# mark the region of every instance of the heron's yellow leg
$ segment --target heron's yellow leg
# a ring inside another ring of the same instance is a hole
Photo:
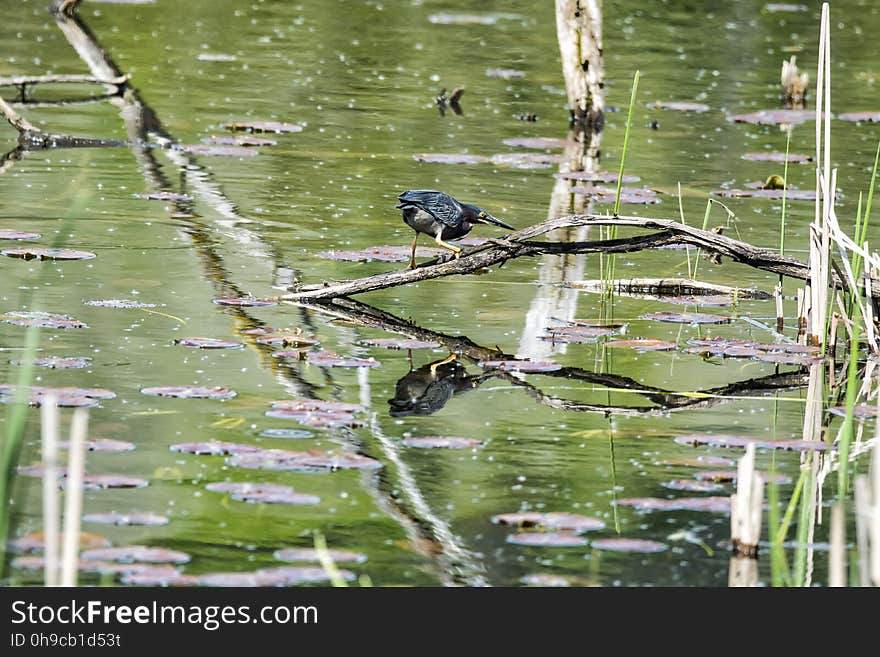
[[[435,239],[436,244],[441,247],[453,252],[456,259],[460,258],[461,248],[444,242],[441,238],[441,233],[438,233]]]
[[[409,263],[409,269],[415,269],[416,267],[415,255],[416,251],[418,237],[418,233],[416,233],[411,246],[411,255]]]
[[[436,374],[436,370],[441,366],[449,363],[456,360],[457,356],[455,353],[451,353],[448,357],[443,360],[433,364],[430,367],[431,374],[434,375]]]

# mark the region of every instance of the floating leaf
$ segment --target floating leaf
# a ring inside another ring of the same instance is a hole
[[[199,582],[199,576],[185,575],[174,569],[155,568],[154,570],[123,574],[120,579],[122,583],[130,585],[157,587],[180,586],[196,586]]]
[[[558,532],[524,532],[507,536],[507,542],[518,545],[540,547],[577,547],[587,545],[587,540],[582,537],[572,533]]]
[[[256,156],[260,152],[251,147],[228,145],[221,145],[196,144],[192,145],[180,145],[178,149],[188,154],[210,156],[245,157]]]
[[[259,299],[251,297],[243,297],[239,298],[224,298],[214,299],[213,303],[220,305],[242,307],[265,307],[278,305],[277,300],[267,299]]]
[[[496,13],[470,14],[436,13],[428,16],[428,21],[433,24],[453,24],[476,25],[493,25],[502,20],[516,20],[522,17],[517,14],[497,12]]]
[[[553,177],[558,179],[565,180],[583,181],[601,183],[617,183],[619,175],[617,172],[597,172],[576,171],[572,172],[564,172],[554,173]],[[632,183],[641,181],[638,176],[628,174],[624,174],[622,181],[624,183]]]
[[[312,432],[304,430],[284,428],[264,429],[259,435],[263,437],[283,439],[309,439],[315,437]]]
[[[286,493],[293,492],[293,488],[289,486],[276,484],[264,483],[240,482],[213,482],[205,485],[205,488],[210,491],[230,494],[235,495],[243,495],[265,493]]]
[[[779,109],[772,110],[763,110],[752,113],[729,116],[729,120],[738,123],[762,124],[767,125],[795,125],[803,123],[807,121],[815,120],[816,115],[813,110]]]
[[[192,196],[185,194],[170,192],[154,192],[156,193],[138,194],[134,194],[135,197],[140,199],[176,202],[186,202],[194,200]]]
[[[538,336],[540,339],[555,342],[564,343],[592,343],[597,341],[598,337],[612,335],[618,332],[618,329],[610,327],[589,326],[579,325],[571,325],[559,327],[547,327],[548,334]]]
[[[806,5],[796,4],[771,3],[764,6],[765,10],[772,13],[779,12],[803,12],[808,11],[808,7]]]
[[[255,573],[262,586],[291,586],[295,585],[326,582],[330,580],[330,576],[323,567],[289,566],[283,566],[278,568],[260,569]],[[355,574],[344,569],[338,569],[337,574],[345,581],[355,581]]]
[[[346,368],[369,367],[376,367],[381,365],[381,363],[372,358],[367,359],[350,357],[343,357],[331,351],[319,351],[308,353],[307,360],[310,364],[322,367],[342,367]]]
[[[880,407],[876,406],[862,405],[853,405],[853,416],[857,419],[861,420],[875,418],[880,414]],[[828,409],[829,412],[842,417],[846,417],[847,413],[847,406],[836,406]]]
[[[353,414],[346,412],[322,411],[292,410],[281,408],[266,410],[265,416],[274,418],[292,420],[304,425],[317,428],[354,427],[362,426],[363,422],[354,418]]]
[[[532,373],[539,373],[557,371],[563,367],[559,364],[548,361],[508,360],[491,360],[479,362],[480,366],[487,369],[498,369],[511,372]]]
[[[232,494],[232,499],[252,503],[281,504],[296,505],[312,505],[321,503],[321,498],[315,495],[306,494],[290,491],[282,492],[259,491],[255,492],[241,493]]]
[[[524,512],[495,515],[491,518],[492,522],[496,524],[512,525],[520,527],[572,532],[577,534],[594,530],[600,530],[606,527],[605,522],[596,518],[575,514],[555,512],[545,513]]]
[[[165,516],[149,513],[133,513],[129,514],[111,513],[95,513],[83,515],[83,521],[88,522],[102,524],[109,524],[119,526],[159,526],[168,524],[169,519]]]
[[[807,366],[823,362],[825,359],[820,356],[812,356],[808,354],[780,353],[770,353],[760,352],[752,357],[755,360],[766,362],[787,365]]]
[[[83,479],[83,489],[88,490],[123,489],[124,488],[140,488],[147,487],[150,483],[145,479],[136,477],[121,475],[85,475]]]
[[[291,562],[320,563],[320,556],[317,550],[310,548],[287,548],[278,550],[273,553],[273,557],[278,560]],[[328,550],[327,554],[334,563],[363,563],[367,561],[367,556],[363,554],[351,551],[339,550]]]
[[[717,471],[702,471],[694,473],[694,478],[701,481],[712,482],[734,482],[737,478],[737,470],[719,470]],[[765,482],[770,481],[781,485],[790,484],[792,479],[785,475],[776,473],[772,476],[766,472],[759,472]]]
[[[83,551],[80,555],[82,559],[91,560],[120,562],[127,563],[137,562],[146,563],[185,563],[190,561],[190,556],[183,552],[162,548],[157,548],[138,545],[124,546],[92,549]]]
[[[656,339],[637,338],[633,339],[608,341],[604,343],[604,347],[617,348],[630,348],[639,352],[666,350],[671,350],[677,347],[677,343]]]
[[[502,153],[491,156],[491,161],[496,164],[508,165],[518,167],[532,168],[535,164],[542,167],[563,162],[566,159],[560,155],[529,152],[522,152],[520,153]]]
[[[0,255],[28,260],[34,259],[45,260],[82,260],[95,258],[97,255],[91,252],[69,249],[59,248],[18,248],[16,249],[8,249],[0,251]]]
[[[43,236],[38,233],[20,231],[8,229],[0,229],[0,240],[35,240],[39,239]]]
[[[316,253],[316,257],[338,261],[370,262],[374,261],[381,262],[405,262],[409,260],[411,253],[411,248],[407,246],[393,245],[380,245],[358,250],[333,250]],[[423,247],[417,250],[421,255],[435,257],[448,252],[442,249],[430,247]]]
[[[141,389],[142,393],[147,395],[164,397],[179,398],[201,398],[225,400],[235,397],[237,393],[230,389],[222,387],[177,386],[160,386],[156,387],[149,387]]]
[[[25,554],[42,553],[45,549],[45,534],[41,531],[31,533],[10,541],[8,545],[10,551],[14,553]],[[104,547],[108,547],[112,544],[106,537],[96,534],[88,532],[80,532],[79,537],[79,546],[83,549]]]
[[[771,162],[784,163],[787,159],[789,163],[805,163],[813,161],[813,157],[809,155],[794,153],[788,153],[776,151],[766,151],[762,152],[754,152],[746,153],[741,156],[742,159],[752,161],[766,161]]]
[[[281,409],[291,411],[318,411],[351,413],[363,410],[361,405],[336,401],[332,401],[312,399],[290,399],[288,400],[274,401],[270,402],[273,409]]]
[[[305,354],[308,350],[309,347],[303,346],[295,348],[274,352],[270,355],[274,358],[281,359],[304,360]]]
[[[252,445],[228,442],[216,441],[204,442],[182,443],[172,445],[168,448],[172,451],[195,455],[231,455],[258,452],[262,451],[262,448]]]
[[[136,448],[132,442],[109,439],[87,439],[84,443],[86,450],[93,452],[116,452],[131,451]],[[59,441],[58,447],[64,449],[69,449],[69,441]]]
[[[652,106],[659,109],[664,109],[678,111],[701,113],[709,111],[710,107],[704,104],[691,102],[659,101],[656,101]]]
[[[606,538],[592,541],[591,546],[596,549],[608,551],[623,552],[654,553],[665,551],[669,547],[662,543],[654,541],[642,539],[624,538]]]
[[[203,338],[197,337],[195,338],[183,338],[173,340],[174,345],[194,348],[209,349],[238,349],[243,347],[243,344],[226,340],[211,338]]]
[[[675,480],[663,483],[663,486],[672,490],[678,490],[692,492],[716,492],[724,488],[713,481],[691,480],[683,479],[685,480]]]
[[[65,357],[54,356],[50,357],[38,358],[29,361],[13,360],[9,360],[10,364],[18,366],[26,364],[31,364],[35,366],[57,369],[80,369],[90,366],[92,359],[88,357]]]
[[[289,133],[298,133],[303,131],[302,125],[281,122],[267,121],[235,121],[237,122],[228,123],[223,126],[229,129],[239,131],[260,132]]]
[[[257,336],[254,340],[257,344],[276,345],[301,348],[318,345],[320,341],[293,332],[276,331]]]
[[[504,144],[513,147],[517,147],[543,149],[550,149],[574,147],[580,147],[579,142],[570,140],[556,138],[542,137],[531,137],[529,138],[519,138],[507,139],[503,141]]]
[[[237,135],[235,136],[213,136],[200,139],[207,144],[225,145],[250,147],[271,146],[276,146],[278,141],[266,138],[256,137],[245,135]]]
[[[72,329],[89,328],[88,325],[70,316],[61,314],[37,311],[11,311],[0,315],[0,321],[18,326],[47,328],[58,329]]]
[[[691,467],[726,467],[735,465],[735,461],[727,458],[710,455],[701,455],[691,458],[670,459],[664,461],[664,464]]]
[[[413,339],[395,338],[377,338],[375,339],[369,339],[359,340],[357,344],[365,346],[379,347],[381,348],[401,350],[432,349],[440,347],[441,343]]]
[[[469,165],[487,163],[491,161],[489,157],[478,155],[460,153],[456,154],[452,153],[417,153],[412,156],[416,161],[430,163],[459,164]]]
[[[317,451],[299,452],[280,450],[262,450],[254,453],[239,454],[226,459],[227,464],[236,467],[283,471],[301,471],[355,469],[364,469],[369,470],[383,468],[382,463],[371,458],[359,455]]]
[[[772,199],[782,199],[784,194],[786,200],[792,201],[795,200],[812,201],[816,199],[816,193],[812,190],[801,190],[788,188],[787,190],[779,189],[727,189],[715,190],[709,193],[714,195],[729,198],[747,198],[756,197]]]
[[[750,341],[738,339],[719,337],[715,337],[711,338],[691,338],[687,340],[687,344],[695,346],[718,348],[725,348],[735,346],[747,346],[754,347],[755,343]]]
[[[82,302],[84,305],[96,307],[104,307],[118,309],[133,309],[154,308],[158,304],[150,303],[145,303],[133,300],[115,299],[109,300],[90,300]]]
[[[880,112],[876,111],[864,111],[866,112],[845,113],[838,116],[839,119],[849,121],[863,122],[880,123]]]
[[[700,497],[667,499],[649,498],[629,498],[616,500],[612,503],[619,506],[630,506],[639,511],[677,511],[681,510],[729,513],[730,509],[730,497]]]
[[[657,312],[640,315],[640,318],[644,319],[664,322],[688,324],[694,325],[703,324],[716,324],[729,323],[732,318],[724,316],[702,313],[693,313]]]
[[[428,436],[426,437],[413,437],[402,439],[401,444],[408,447],[431,449],[431,448],[454,449],[475,449],[484,445],[483,441],[473,439],[453,437]]]
[[[730,435],[709,435],[695,434],[677,437],[673,440],[678,444],[694,446],[701,445],[706,445],[714,447],[739,448],[744,448],[750,444],[754,443],[757,449],[777,449],[793,451],[827,451],[827,445],[819,441],[793,440],[760,440],[742,436]]]

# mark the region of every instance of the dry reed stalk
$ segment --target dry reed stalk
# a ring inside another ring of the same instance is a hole
[[[750,558],[757,558],[758,544],[760,538],[764,482],[762,476],[755,471],[755,446],[751,443],[746,449],[745,456],[739,460],[737,471],[737,486],[736,493],[731,496],[731,532],[734,553],[739,556]]]
[[[82,504],[85,454],[85,443],[88,426],[88,411],[79,407],[73,414],[71,426],[67,475],[65,490],[65,506],[63,544],[60,585],[69,587],[76,585]]]
[[[845,538],[845,522],[843,502],[839,502],[834,505],[831,514],[830,541],[829,572],[829,587],[846,587],[846,561]]]
[[[43,495],[42,503],[44,542],[44,586],[58,586],[60,537],[59,492],[58,447],[60,434],[59,425],[59,414],[55,396],[47,395],[41,403],[41,442],[43,469],[42,491]]]
[[[781,281],[774,287],[773,293],[775,300],[777,318],[776,323],[776,330],[781,333],[784,328],[783,303],[782,294],[782,286]]]

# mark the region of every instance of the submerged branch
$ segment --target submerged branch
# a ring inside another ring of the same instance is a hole
[[[555,254],[600,252],[605,253],[627,253],[674,244],[688,244],[746,265],[772,273],[802,280],[809,280],[810,273],[808,264],[766,248],[757,247],[712,231],[706,231],[670,220],[629,216],[573,215],[547,220],[512,233],[503,240],[492,240],[488,243],[463,252],[460,259],[442,262],[436,259],[416,268],[380,274],[355,280],[302,288],[282,298],[289,300],[307,302],[337,298],[450,275],[471,274],[488,267],[500,264],[517,257]],[[616,239],[579,242],[534,242],[528,240],[553,230],[571,227],[609,225],[657,230],[652,234]],[[831,272],[836,283],[845,288],[845,282],[836,273]],[[873,287],[874,295],[880,295],[880,282]]]

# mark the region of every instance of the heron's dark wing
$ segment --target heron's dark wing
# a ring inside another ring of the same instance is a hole
[[[453,227],[457,227],[463,222],[463,208],[457,200],[445,193],[433,190],[409,190],[397,196],[401,203],[398,207],[415,207],[428,213],[443,224]]]

